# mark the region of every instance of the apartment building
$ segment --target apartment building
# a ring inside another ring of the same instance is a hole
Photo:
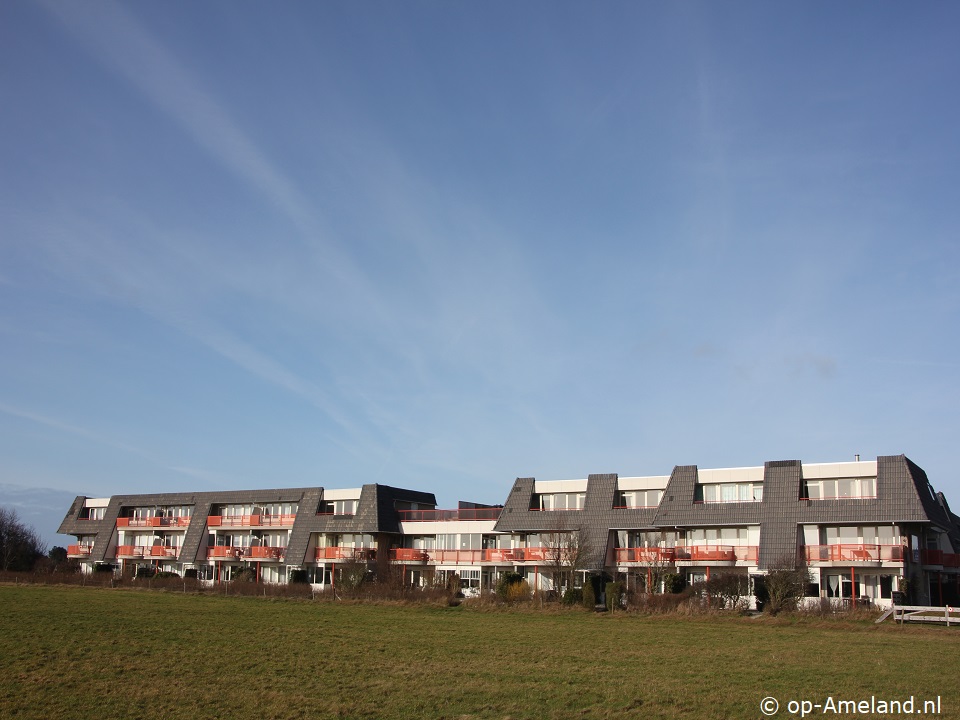
[[[309,488],[213,493],[114,496],[101,499],[77,497],[59,530],[78,539],[67,551],[88,570],[101,563],[129,573],[144,565],[220,583],[248,569],[262,582],[286,583],[295,569],[318,587],[335,587],[345,568],[363,565],[380,577],[388,572],[415,586],[456,573],[467,593],[491,590],[502,572],[521,572],[536,589],[548,591],[565,582],[582,583],[589,575],[621,579],[634,588],[662,589],[666,577],[692,583],[722,571],[756,578],[777,567],[805,561],[812,575],[808,597],[868,599],[879,606],[889,605],[898,592],[921,604],[960,604],[960,521],[918,466],[902,455],[863,461],[813,464],[776,460],[760,466],[722,469],[676,466],[670,475],[639,477],[598,474],[574,480],[517,479],[502,507],[461,502],[456,510],[437,509],[434,494],[379,485],[350,489]]]

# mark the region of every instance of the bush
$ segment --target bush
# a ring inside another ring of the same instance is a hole
[[[531,589],[526,579],[519,582],[508,585],[506,589],[506,601],[512,603],[516,602],[529,601],[531,596]]]
[[[758,602],[758,607],[762,605],[771,615],[775,615],[784,610],[795,610],[803,597],[810,580],[810,574],[805,564],[791,557],[786,557],[772,564],[762,584],[762,591],[758,590],[756,594]],[[761,591],[765,597],[761,601]]]
[[[519,585],[523,581],[523,576],[516,572],[508,571],[501,574],[498,580],[495,592],[503,601],[510,601],[511,588],[515,585]],[[528,590],[529,593],[529,585]]]
[[[616,610],[622,607],[625,593],[625,589],[623,583],[619,582],[608,582],[605,587],[605,592],[606,606],[608,611]]]
[[[721,601],[719,606],[735,610],[745,609],[745,597],[748,593],[748,579],[745,574],[732,572],[717,572],[707,581],[703,584],[703,589],[709,596],[717,598]]]
[[[678,594],[683,592],[686,588],[687,584],[685,576],[675,573],[667,573],[663,576],[664,588],[664,593],[669,594]]]
[[[585,607],[591,610],[595,609],[596,603],[597,601],[592,577],[587,577],[582,590],[582,602]]]
[[[567,606],[570,606],[583,604],[583,590],[580,588],[568,588],[564,593],[562,599],[562,603]]]
[[[300,569],[293,569],[289,575],[289,582],[292,584],[304,584],[308,583],[308,574],[306,570]]]

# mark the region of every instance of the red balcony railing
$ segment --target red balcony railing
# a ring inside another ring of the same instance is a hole
[[[429,509],[419,510],[397,510],[399,518],[402,522],[425,521],[444,521],[487,520],[498,520],[502,511],[503,507],[493,507],[489,508],[462,508],[450,510]]]
[[[735,562],[737,559],[737,553],[734,546],[706,545],[696,545],[698,546],[679,547],[675,548],[675,560],[680,561],[705,562]]]
[[[390,550],[390,560],[414,562],[426,562],[429,558],[428,552],[420,549],[402,548],[396,548]]]
[[[616,548],[616,563],[623,563],[634,562],[651,564],[660,563],[672,563],[675,558],[675,552],[674,548]]]
[[[330,560],[359,561],[363,562],[376,560],[376,549],[370,548],[354,548],[333,546],[335,547],[324,547],[316,548],[316,552],[315,556],[316,560]]]
[[[67,550],[68,557],[75,558],[83,558],[87,557],[91,554],[93,547],[92,545],[69,545]]]
[[[168,527],[185,527],[189,526],[191,518],[187,517],[177,517],[173,518],[163,517],[150,517],[148,518],[118,518],[116,523],[118,528],[145,528]]]
[[[856,544],[835,544],[833,545],[820,545],[806,546],[805,551],[806,559],[811,562],[902,562],[905,554],[902,545]]]
[[[694,562],[756,562],[758,558],[758,546],[714,546],[710,545],[667,548],[616,548],[616,563],[628,563],[632,562],[649,564],[664,563],[671,563],[677,561]]]
[[[447,550],[398,548],[390,550],[390,559],[398,561],[429,562],[448,564],[471,564],[488,562],[503,563],[522,562],[524,558],[524,549]]]
[[[245,553],[246,548],[234,546],[216,546],[207,548],[207,557],[210,559],[224,560],[233,559],[242,559]]]
[[[960,567],[960,554],[948,553],[938,550],[931,550],[921,550],[921,561],[923,565],[930,565],[954,568]]]
[[[214,515],[208,516],[207,521],[209,527],[258,527],[287,526],[292,525],[295,519],[295,514],[284,514],[280,515],[248,515],[226,516]]]
[[[278,561],[284,558],[286,548],[281,547],[256,546],[248,548],[248,552],[246,556],[253,560],[274,560]]]
[[[176,558],[180,548],[173,546],[165,546],[159,545],[147,546],[122,545],[117,547],[116,553],[117,559],[129,559],[150,558],[154,559],[165,558]]]

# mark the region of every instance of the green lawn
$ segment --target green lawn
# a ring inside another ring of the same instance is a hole
[[[779,717],[788,717],[787,700],[868,699],[872,696],[896,699],[941,697],[942,717],[960,717],[960,685],[956,678],[960,633],[952,628],[904,627],[863,622],[596,615],[581,611],[553,612],[315,602],[72,587],[0,585],[0,717],[45,719],[180,718],[759,718],[759,700],[771,695],[781,702]]]

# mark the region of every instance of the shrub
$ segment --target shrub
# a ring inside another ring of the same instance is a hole
[[[523,576],[516,572],[508,571],[501,574],[498,580],[495,592],[503,601],[508,601],[512,586],[520,584],[523,580]]]
[[[506,589],[506,598],[507,602],[514,602],[529,601],[531,596],[531,589],[526,579],[519,582],[508,585]]]
[[[744,599],[748,592],[748,579],[745,574],[732,572],[719,572],[712,575],[710,579],[703,584],[703,590],[710,596],[720,599],[719,606],[737,610],[743,609],[745,604]]]
[[[304,584],[308,583],[308,575],[306,570],[300,569],[293,569],[289,575],[289,582],[292,584]]]
[[[580,588],[569,588],[563,593],[562,602],[565,605],[570,606],[583,604],[583,590]]]
[[[625,589],[623,583],[619,582],[608,582],[605,587],[605,592],[606,606],[608,611],[616,610],[622,607],[625,593]]]
[[[677,573],[667,573],[663,575],[664,589],[664,593],[671,594],[678,594],[683,592],[687,586],[686,578],[682,575]]]
[[[765,610],[773,616],[784,610],[795,610],[803,597],[810,580],[810,574],[805,564],[791,557],[786,557],[772,564],[762,584],[765,597],[763,603]],[[761,594],[757,591],[758,606],[761,601]]]
[[[596,595],[592,577],[588,577],[584,584],[582,592],[582,602],[585,607],[591,610],[595,609],[596,603]]]

